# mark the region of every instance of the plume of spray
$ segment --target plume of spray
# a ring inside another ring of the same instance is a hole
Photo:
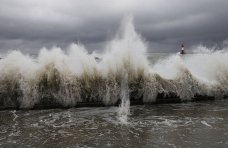
[[[113,85],[112,84],[112,88],[108,87],[105,88],[109,88],[106,95],[105,102],[109,102],[111,100],[117,100],[120,96],[116,96],[110,95],[110,91],[114,91],[118,94],[122,93],[120,88],[117,88],[120,87],[123,75],[122,73],[127,73],[128,77],[128,82],[134,82],[130,84],[136,83],[135,84],[137,85],[132,85],[132,87],[138,87],[137,84],[138,82],[148,70],[149,69],[148,64],[149,66],[148,61],[146,57],[146,51],[147,47],[146,46],[143,42],[141,38],[136,32],[133,23],[133,18],[131,15],[127,16],[123,19],[118,32],[113,40],[108,43],[102,56],[102,61],[98,64],[98,68],[100,72],[101,72],[103,76],[115,83],[114,87],[118,86],[117,87],[113,89]],[[129,88],[131,93],[131,90],[136,88]]]
[[[114,39],[108,43],[104,54],[103,59],[100,65],[101,68],[107,68],[100,70],[105,73],[107,73],[106,74],[110,72],[119,73],[120,70],[126,69],[128,73],[132,73],[130,75],[139,74],[140,71],[144,71],[148,66],[148,62],[146,58],[146,45],[142,42],[141,38],[136,32],[133,23],[133,17],[130,15],[125,17],[122,21],[120,28]]]
[[[129,88],[129,83],[127,82],[132,82],[142,77],[147,72],[145,71],[149,69],[148,64],[146,57],[146,45],[142,41],[140,36],[136,32],[133,23],[133,17],[130,15],[125,17],[122,21],[119,31],[116,36],[115,39],[110,42],[107,46],[106,52],[103,57],[103,59],[100,64],[102,73],[106,75],[113,74],[120,77],[120,88],[121,86],[120,92],[121,104],[118,110],[118,117],[121,124],[126,124],[128,120],[128,116],[130,112],[130,90],[135,88]],[[107,68],[103,70],[102,68]]]
[[[123,74],[123,76],[121,84],[121,103],[118,109],[118,118],[121,124],[128,124],[128,117],[130,113],[130,99],[129,95],[128,80],[128,75],[125,71]]]

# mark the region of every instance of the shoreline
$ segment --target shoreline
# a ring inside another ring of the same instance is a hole
[[[72,108],[91,107],[102,107],[115,106],[119,106],[121,102],[120,98],[116,103],[109,105],[105,105],[104,102],[100,101],[81,102],[77,102],[76,105],[68,106],[64,106],[64,105],[59,103],[54,100],[55,101],[49,100],[52,98],[42,98],[40,102],[36,104],[32,107],[25,108],[18,106],[20,105],[14,102],[15,104],[9,104],[7,105],[3,103],[7,103],[0,100],[0,111],[7,110],[33,110],[52,109],[67,109]],[[156,100],[152,102],[143,102],[142,98],[139,98],[137,99],[133,97],[130,98],[130,104],[131,106],[138,105],[147,105],[166,104],[184,103],[191,102],[210,101],[216,101],[217,99],[213,96],[205,96],[197,95],[193,98],[190,100],[182,100],[177,96],[174,95],[176,94],[172,94],[168,96],[163,93],[158,94],[158,95]],[[224,99],[228,98],[227,96],[225,96],[220,99]]]

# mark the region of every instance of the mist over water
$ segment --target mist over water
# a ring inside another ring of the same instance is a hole
[[[23,54],[19,51],[13,51],[3,57],[0,61],[0,99],[3,106],[9,105],[24,108],[31,108],[36,104],[42,102],[42,98],[47,99],[51,102],[55,102],[67,106],[73,106],[80,102],[93,102],[100,101],[107,105],[112,105],[122,99],[123,103],[128,106],[129,102],[122,98],[129,98],[130,94],[134,93],[134,98],[143,98],[143,102],[152,102],[156,101],[157,95],[161,93],[169,94],[170,92],[174,93],[183,100],[190,100],[196,95],[202,95],[213,96],[219,98],[224,97],[228,91],[228,56],[227,47],[219,51],[211,51],[202,46],[197,47],[194,54],[181,56],[177,54],[173,54],[152,64],[147,57],[147,46],[140,36],[135,32],[132,17],[124,19],[119,30],[114,39],[107,44],[103,53],[96,57],[97,53],[89,54],[83,45],[77,44],[70,45],[66,51],[57,47],[50,49],[43,48],[37,57],[33,57]],[[123,114],[127,114],[128,111],[119,111]],[[207,52],[202,52],[202,50],[207,50]]]

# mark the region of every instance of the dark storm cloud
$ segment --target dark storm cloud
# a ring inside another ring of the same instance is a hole
[[[106,41],[111,39],[117,30],[122,17],[129,12],[134,15],[136,29],[149,44],[153,50],[168,51],[176,50],[179,44],[183,42],[190,46],[201,42],[210,45],[224,41],[228,36],[228,17],[227,0],[193,0],[189,1],[177,0],[149,0],[124,0],[126,1],[117,0],[113,1],[109,0],[57,0],[0,0],[0,51],[3,52],[12,49],[20,49],[26,52],[34,52],[33,50],[38,49],[44,46],[49,47],[56,45],[59,46],[66,46],[72,42],[80,42],[92,49],[98,49]]]

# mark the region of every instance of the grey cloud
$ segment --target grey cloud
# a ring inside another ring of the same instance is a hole
[[[49,47],[54,45],[59,46],[66,46],[72,42],[79,42],[91,49],[100,49],[102,44],[109,40],[114,36],[122,17],[128,13],[133,14],[135,22],[136,29],[150,46],[151,50],[156,51],[167,52],[175,50],[182,41],[190,46],[200,43],[204,43],[208,45],[212,45],[224,41],[228,36],[228,9],[226,8],[228,4],[228,0],[194,0],[190,1],[176,0],[153,0],[149,1],[145,0],[128,0],[124,1],[118,0],[113,1],[101,0],[61,0],[57,1],[53,0],[2,0],[0,3],[0,52],[5,52],[11,49],[20,49],[32,53],[38,51],[38,49],[44,46]]]

